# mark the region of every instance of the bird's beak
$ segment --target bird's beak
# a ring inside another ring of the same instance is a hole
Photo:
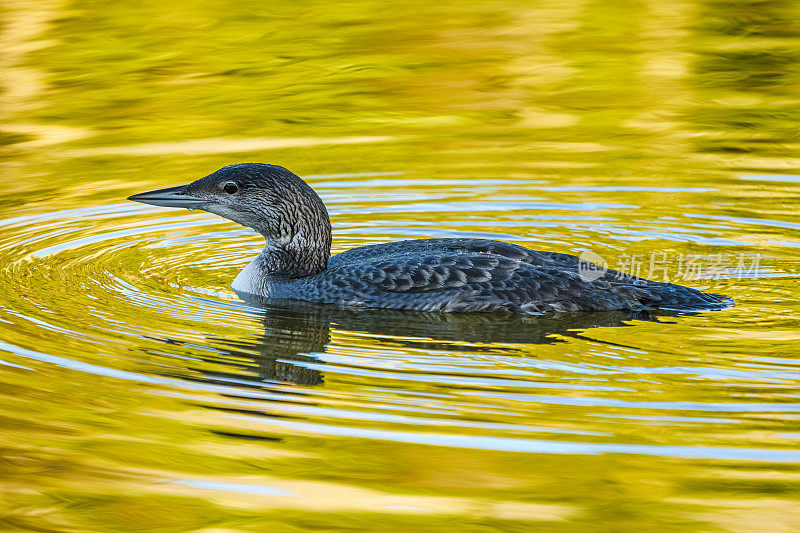
[[[203,208],[201,207],[211,202],[208,200],[186,194],[187,185],[161,189],[133,195],[126,199],[156,206],[195,209]]]

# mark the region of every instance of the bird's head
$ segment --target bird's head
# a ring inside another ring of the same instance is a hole
[[[185,185],[151,191],[130,196],[129,200],[159,206],[198,209],[213,213],[255,230],[267,239],[267,247],[298,253],[305,250],[315,256],[324,252],[326,262],[330,252],[331,230],[328,214],[322,201],[309,185],[292,172],[280,166],[255,163],[244,163],[226,166],[209,175]]]

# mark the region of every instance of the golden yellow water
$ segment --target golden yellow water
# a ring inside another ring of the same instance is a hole
[[[3,0],[0,52],[0,530],[44,531],[396,531],[409,532],[565,531],[800,532],[800,332],[798,327],[800,67],[800,8],[789,1],[344,2],[128,2]],[[250,231],[208,214],[155,208],[124,201],[129,194],[188,182],[227,164],[246,161],[278,163],[305,177],[322,196],[332,216],[335,252],[374,242],[430,236],[491,237],[545,250],[598,253],[613,266],[730,295],[739,305],[727,311],[646,321],[615,314],[527,318],[499,315],[449,316],[247,307],[227,286],[262,244]]]

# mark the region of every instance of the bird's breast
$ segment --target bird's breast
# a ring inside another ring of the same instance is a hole
[[[263,270],[261,267],[260,257],[256,257],[240,272],[231,284],[231,288],[237,291],[266,296],[264,288],[266,284]]]

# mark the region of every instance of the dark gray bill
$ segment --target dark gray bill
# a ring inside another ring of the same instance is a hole
[[[192,209],[199,209],[210,201],[186,194],[186,185],[181,186],[168,188],[151,191],[133,195],[127,198],[129,200],[164,207],[172,207]]]

